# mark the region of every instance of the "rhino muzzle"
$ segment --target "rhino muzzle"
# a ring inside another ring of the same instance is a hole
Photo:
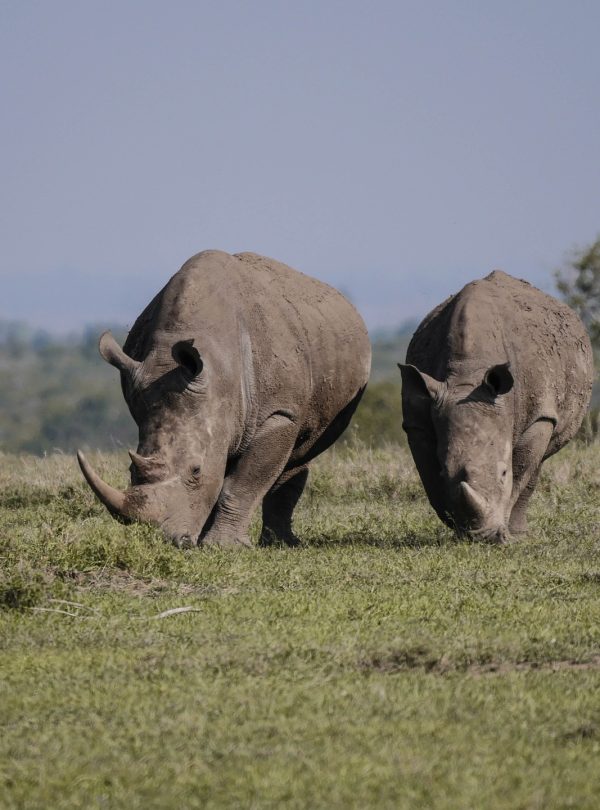
[[[91,489],[112,515],[116,518],[124,522],[142,521],[161,525],[161,519],[157,509],[152,508],[150,499],[144,485],[135,485],[122,492],[108,484],[97,474],[82,452],[78,450],[77,457],[82,472]]]
[[[459,533],[480,541],[492,544],[505,544],[509,538],[509,533],[504,523],[490,506],[486,498],[479,493],[465,481],[461,481],[459,487],[459,513],[463,519],[454,522],[456,528]]]
[[[189,511],[181,495],[182,485],[178,476],[163,476],[167,465],[154,459],[144,457],[132,451],[128,451],[132,462],[132,479],[134,483],[123,492],[106,483],[96,472],[87,460],[82,452],[78,450],[77,457],[82,472],[91,489],[113,517],[123,523],[142,522],[151,524],[158,527],[169,541],[179,548],[194,548],[202,544],[200,527],[206,524],[221,486],[215,489],[216,495],[205,504],[199,512]]]

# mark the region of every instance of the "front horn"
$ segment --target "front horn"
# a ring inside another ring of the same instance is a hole
[[[140,367],[141,363],[128,356],[118,344],[109,329],[101,335],[98,346],[100,354],[106,361],[120,370],[132,374]]]
[[[78,462],[82,472],[88,484],[99,499],[114,517],[129,521],[133,519],[128,512],[125,494],[107,484],[98,476],[89,463],[82,452],[78,450],[77,455]]]

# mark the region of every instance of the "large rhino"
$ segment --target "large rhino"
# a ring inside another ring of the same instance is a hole
[[[298,542],[291,529],[292,513],[306,483],[309,462],[332,444],[346,428],[365,388],[370,370],[370,344],[364,323],[352,305],[335,289],[273,260],[251,253],[232,254],[206,250],[187,261],[137,319],[122,350],[108,331],[101,336],[99,346],[102,357],[120,370],[124,397],[140,431],[137,452],[131,452],[131,486],[123,493],[101,480],[81,453],[77,453],[82,472],[95,493],[116,518],[153,522],[178,546],[213,545],[249,545],[248,528],[254,508],[262,501],[262,545],[278,540],[293,546]]]
[[[498,270],[481,280],[474,281],[433,310],[418,327],[407,350],[406,365],[400,365],[403,383],[403,415],[410,448],[428,498],[439,517],[459,532],[498,543],[527,530],[526,511],[543,461],[563,447],[577,432],[589,403],[593,377],[591,344],[579,317],[567,306],[530,285]]]

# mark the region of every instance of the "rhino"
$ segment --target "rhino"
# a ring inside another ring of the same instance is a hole
[[[407,350],[406,364],[401,364],[403,421],[410,449],[429,501],[440,519],[461,534],[500,544],[527,531],[527,507],[539,476],[542,462],[562,448],[577,433],[589,404],[593,379],[593,364],[590,340],[578,316],[569,307],[525,282],[496,270],[484,278],[471,282],[428,314],[414,334]]]
[[[212,546],[250,546],[248,531],[254,509],[262,502],[261,546],[277,542],[293,546],[299,542],[292,530],[292,514],[307,481],[309,463],[333,443],[346,428],[367,384],[372,353],[366,327],[352,304],[334,288],[274,260],[249,252],[234,254],[209,249],[190,258],[137,318],[122,349],[109,332],[103,333],[98,344],[101,356],[120,371],[123,394],[140,433],[137,451],[129,451],[131,484],[124,493],[101,480],[81,452],[77,455],[83,475],[98,498],[118,520],[154,523],[179,547]]]

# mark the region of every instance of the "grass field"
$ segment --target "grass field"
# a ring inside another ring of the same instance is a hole
[[[2,456],[0,468],[0,808],[366,808],[449,809],[600,808],[600,445],[570,447],[548,463],[532,506],[530,538],[502,548],[457,541],[431,513],[405,450],[331,452],[318,463],[297,513],[296,529],[305,544],[299,550],[176,551],[147,526],[122,527],[111,519],[83,484],[73,458],[57,455],[45,458]],[[125,484],[126,456],[96,456],[99,471],[109,482]],[[180,606],[194,611],[163,614]]]

